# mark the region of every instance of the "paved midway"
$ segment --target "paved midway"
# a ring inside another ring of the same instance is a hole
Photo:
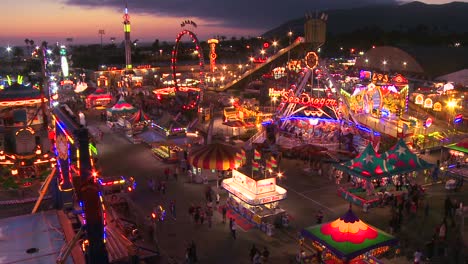
[[[98,143],[99,161],[104,177],[122,175],[129,177],[134,176],[137,182],[137,190],[130,195],[136,206],[135,211],[143,218],[150,215],[152,207],[158,204],[163,204],[170,215],[168,208],[171,201],[176,201],[177,220],[167,217],[157,234],[160,249],[163,256],[159,263],[184,263],[186,245],[193,240],[196,244],[199,263],[252,263],[249,259],[249,251],[253,243],[261,250],[265,245],[271,253],[269,263],[293,263],[294,257],[298,252],[297,233],[301,228],[315,224],[315,215],[320,208],[325,214],[324,221],[333,220],[345,213],[350,204],[337,196],[337,187],[332,179],[327,176],[319,177],[316,172],[306,172],[302,161],[292,160],[283,158],[279,166],[285,176],[279,184],[288,190],[288,198],[279,204],[292,216],[291,228],[276,230],[272,238],[255,228],[245,232],[239,229],[237,241],[231,238],[228,224],[221,224],[221,215],[215,211],[213,219],[213,227],[209,228],[205,220],[205,225],[195,225],[188,214],[188,207],[192,204],[205,205],[204,191],[207,185],[187,183],[187,176],[180,175],[177,181],[170,176],[167,186],[166,195],[151,193],[147,185],[147,179],[152,176],[162,178],[164,169],[169,166],[155,159],[151,154],[149,149],[143,145],[135,145],[126,140],[123,135],[115,134],[108,129],[103,122],[97,121],[99,116],[88,115],[88,122],[90,126],[99,128],[105,133],[102,142]],[[390,208],[373,208],[369,214],[364,214],[360,208],[354,207],[355,213],[365,221],[387,231]],[[433,227],[428,224],[417,230],[419,240],[412,242],[404,252],[409,258],[412,254],[416,246],[423,247],[425,241],[431,237]],[[433,202],[434,206],[431,210],[435,222],[439,221],[444,197],[440,198]],[[401,257],[393,260],[385,260],[385,263],[411,263],[405,258]],[[410,220],[407,232],[411,232],[411,226],[418,226],[417,220]],[[227,197],[226,191],[220,191],[222,205]],[[461,200],[466,199],[463,192],[459,192]],[[442,186],[438,185],[428,188],[435,188],[439,191]],[[429,195],[434,197],[439,195]]]

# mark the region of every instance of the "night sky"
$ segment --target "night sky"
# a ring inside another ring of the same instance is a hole
[[[156,39],[172,41],[181,29],[180,24],[184,19],[191,19],[197,23],[199,28],[193,29],[202,41],[217,35],[229,37],[234,36],[241,37],[256,36],[289,20],[303,16],[306,12],[320,10],[358,7],[377,3],[395,3],[394,0],[291,0],[285,1],[271,0],[134,0],[128,0],[128,5],[132,26],[132,39],[137,39],[141,42],[152,42]],[[110,42],[110,37],[115,37],[117,42],[123,41],[122,18],[125,0],[2,0],[2,11],[6,25],[0,35],[0,45],[23,45],[25,38],[33,39],[38,43],[44,40],[51,42],[65,42],[65,38],[73,38],[73,43],[97,43],[101,40],[98,34],[99,29],[105,29],[104,42]],[[424,3],[445,3],[451,1],[427,0]]]

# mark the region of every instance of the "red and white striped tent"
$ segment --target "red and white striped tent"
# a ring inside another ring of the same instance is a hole
[[[188,158],[188,162],[193,166],[197,168],[217,170],[225,170],[234,169],[240,166],[239,154],[246,154],[241,149],[236,147],[220,143],[214,143],[212,144],[206,145],[196,149],[190,152]]]

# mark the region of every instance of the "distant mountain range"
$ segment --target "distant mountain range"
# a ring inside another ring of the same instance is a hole
[[[381,5],[350,9],[324,11],[328,15],[327,32],[332,35],[352,32],[356,30],[373,27],[377,27],[383,30],[388,31],[396,30],[401,31],[413,30],[419,28],[424,28],[428,31],[447,33],[468,33],[468,3],[462,2],[455,2],[439,5],[433,5],[420,2],[412,2],[401,5]],[[303,35],[305,17],[287,22],[263,34],[265,38],[284,37],[288,31],[292,30],[296,36]]]

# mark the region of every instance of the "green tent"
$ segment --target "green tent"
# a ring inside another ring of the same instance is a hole
[[[337,164],[333,165],[338,169],[348,173],[354,176],[365,179],[372,179],[386,177],[391,175],[390,171],[394,170],[393,169],[393,165],[390,164],[377,153],[375,151],[372,145],[368,144],[366,148],[355,158],[351,160],[344,163]]]
[[[305,228],[300,232],[303,236],[324,247],[331,252],[335,257],[344,263],[348,263],[355,258],[370,251],[374,250],[373,255],[381,254],[390,249],[386,246],[391,246],[397,244],[397,239],[391,235],[383,231],[365,223],[356,216],[350,208],[342,217],[330,222]]]
[[[412,172],[427,169],[434,167],[434,164],[429,163],[422,159],[421,159],[414,153],[409,148],[404,140],[400,139],[395,146],[391,148],[386,152],[382,154],[382,158],[384,158],[387,162],[387,163],[392,165],[392,170],[389,172],[393,174],[398,174]]]

